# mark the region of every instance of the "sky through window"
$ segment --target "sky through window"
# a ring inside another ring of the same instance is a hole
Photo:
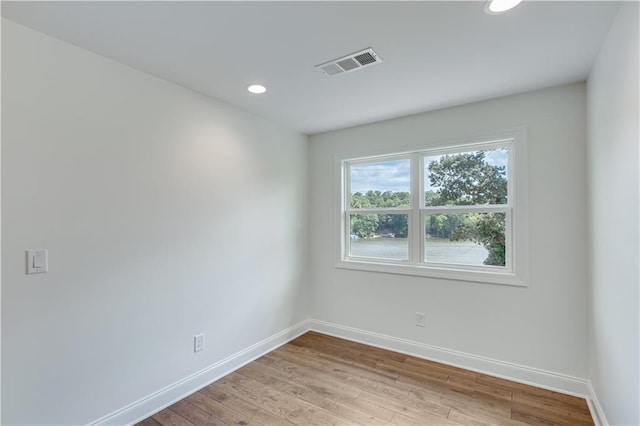
[[[410,162],[406,159],[397,160],[351,165],[351,194],[359,192],[364,194],[370,190],[383,192],[387,191],[398,192],[410,192]],[[507,166],[507,150],[502,148],[491,150],[485,150],[486,155],[485,160],[488,164],[495,166]],[[427,175],[425,178],[425,191],[431,190],[431,186]],[[443,155],[426,157],[431,161],[439,160]]]

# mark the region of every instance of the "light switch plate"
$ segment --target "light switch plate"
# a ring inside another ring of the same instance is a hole
[[[48,250],[44,249],[31,249],[26,251],[26,266],[27,264],[26,273],[31,274],[46,273],[48,270]]]

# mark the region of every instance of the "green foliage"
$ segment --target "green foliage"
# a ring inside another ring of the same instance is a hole
[[[396,237],[401,238],[406,238],[408,233],[407,215],[403,214],[398,214],[394,215],[380,215],[379,234],[392,234]]]
[[[468,153],[442,156],[439,160],[430,162],[428,167],[431,186],[438,189],[434,192],[429,190],[425,194],[425,203],[432,206],[489,204],[507,204],[507,180],[505,167],[491,165],[485,161],[486,155],[484,151]],[[505,213],[468,213],[466,214],[449,214],[431,215],[426,226],[427,232],[437,236],[448,236],[452,241],[463,240],[473,241],[485,247],[489,254],[483,263],[487,265],[505,266]]]
[[[351,208],[382,208],[405,207],[411,207],[411,197],[409,192],[400,192],[386,191],[384,192],[371,190],[364,194],[357,192],[351,195]]]
[[[438,200],[439,195],[435,192],[431,190],[429,190],[425,192],[425,205],[428,206],[433,206],[438,205],[439,199]]]
[[[505,213],[471,213],[466,214],[462,224],[458,225],[450,236],[451,241],[462,240],[470,240],[485,247],[488,251],[488,257],[482,262],[486,265],[501,266],[505,266]]]
[[[392,234],[398,237],[406,238],[408,233],[407,216],[403,214],[394,215],[394,214],[381,215],[369,214],[364,214],[360,215],[352,215],[351,220],[351,233],[361,238],[370,237],[374,235],[379,235]],[[411,207],[411,196],[409,192],[377,191],[370,190],[365,194],[358,192],[351,195],[351,208],[378,208]]]
[[[450,205],[499,204],[505,204],[507,200],[507,183],[505,167],[489,165],[486,161],[484,151],[442,156],[439,160],[433,161],[428,165],[429,177],[432,187],[437,188],[436,196],[426,197],[427,205],[437,206]]]
[[[452,234],[458,226],[462,224],[462,215],[454,214],[437,214],[433,215],[426,215],[425,231],[426,235],[442,238],[450,238]]]
[[[392,235],[399,238],[406,238],[408,233],[407,214],[388,214],[384,215],[370,214],[355,214],[351,216],[351,225],[350,234],[356,235],[360,238],[365,238],[377,235]]]
[[[379,220],[378,215],[374,214],[366,214],[362,215],[351,215],[351,234],[356,235],[361,238],[369,237],[374,235],[379,225]]]

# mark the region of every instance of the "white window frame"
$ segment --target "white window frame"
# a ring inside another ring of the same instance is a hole
[[[366,271],[409,275],[509,285],[526,286],[528,279],[527,221],[526,148],[523,129],[517,129],[487,137],[437,144],[432,146],[392,153],[377,153],[373,155],[343,154],[335,158],[337,162],[339,189],[337,232],[339,242],[336,267]],[[460,153],[500,147],[506,147],[508,151],[507,184],[508,198],[506,205],[446,206],[424,206],[424,158],[436,155]],[[505,235],[506,267],[462,265],[430,262],[425,261],[423,230],[426,215],[436,213],[457,213],[477,212],[504,212],[506,216],[505,223]],[[407,158],[411,161],[411,188],[412,206],[407,208],[386,208],[352,209],[350,202],[350,165],[395,160]],[[350,256],[348,251],[350,240],[350,214],[391,214],[407,214],[409,254],[408,260],[399,260]]]

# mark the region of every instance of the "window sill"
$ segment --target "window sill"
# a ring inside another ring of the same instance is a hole
[[[528,287],[523,279],[515,274],[510,272],[501,272],[457,269],[453,268],[425,266],[421,266],[410,264],[387,263],[348,259],[340,261],[336,263],[335,268],[357,270],[371,272],[395,274],[426,277],[436,278],[460,281],[513,286]]]

